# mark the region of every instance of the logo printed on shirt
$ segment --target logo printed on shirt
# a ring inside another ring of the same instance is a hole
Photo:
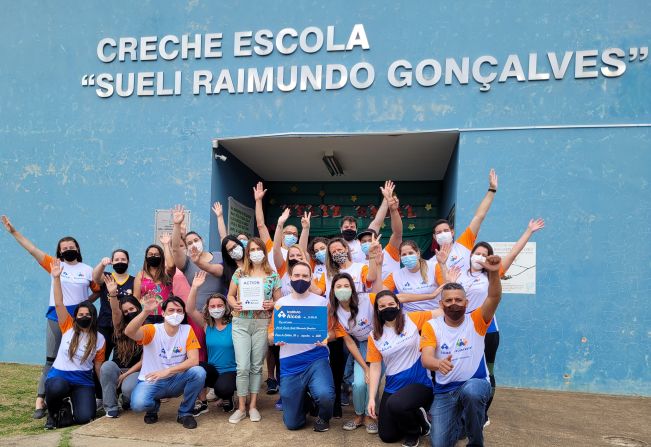
[[[445,343],[443,343],[442,347],[441,345],[441,350],[445,350],[445,351],[449,350],[449,346]]]
[[[468,342],[469,341],[465,338],[459,338],[456,344],[457,347],[462,347],[467,346]]]
[[[405,282],[404,285],[404,287],[409,287],[411,286],[409,282]]]

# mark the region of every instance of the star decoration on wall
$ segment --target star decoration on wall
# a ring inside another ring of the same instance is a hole
[[[413,231],[416,227],[413,223],[411,224],[409,224],[407,228],[411,231]]]
[[[351,195],[350,199],[352,202],[356,202],[358,198],[358,196],[356,195]]]
[[[431,211],[432,209],[433,208],[431,203],[427,203],[425,206],[425,208],[427,211]]]
[[[384,229],[386,228],[386,223],[382,223],[381,227],[379,228]]]

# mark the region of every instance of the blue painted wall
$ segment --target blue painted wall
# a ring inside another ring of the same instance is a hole
[[[526,62],[527,53],[649,46],[651,11],[644,1],[556,1],[525,5],[516,1],[449,3],[395,1],[390,3],[293,1],[216,4],[194,0],[161,6],[155,2],[70,2],[65,9],[52,3],[28,0],[4,5],[0,21],[1,56],[0,73],[0,207],[28,237],[52,253],[57,238],[70,233],[80,240],[85,260],[93,264],[119,246],[132,251],[132,274],[142,262],[142,250],[152,241],[154,209],[183,203],[193,211],[193,229],[215,238],[210,202],[228,195],[217,185],[211,142],[213,138],[288,132],[368,132],[482,128],[508,126],[645,124],[651,122],[651,82],[649,60],[629,62],[623,77],[573,80],[573,61],[564,80],[495,83],[489,93],[479,93],[477,84],[395,89],[385,79],[389,63],[403,57],[415,64],[422,59],[492,54],[503,64],[507,54],[516,53]],[[649,395],[649,305],[644,293],[649,291],[648,231],[649,129],[606,129],[463,133],[458,150],[457,223],[467,222],[483,189],[487,169],[494,165],[502,176],[501,192],[483,231],[486,238],[508,240],[518,235],[532,214],[548,218],[548,228],[539,235],[538,294],[534,297],[509,297],[502,313],[503,340],[498,363],[501,384]],[[360,92],[349,85],[338,91],[193,96],[186,81],[193,70],[288,65],[339,63],[349,66],[363,60],[376,66],[375,85]],[[6,234],[0,238],[0,250],[6,261],[0,265],[0,302],[16,310],[16,319],[0,326],[0,361],[42,362],[44,319],[49,283],[47,275]],[[336,25],[338,42],[345,39],[354,23],[364,23],[372,49],[361,51],[241,58],[232,57],[232,35],[234,31]],[[224,32],[223,59],[102,64],[94,54],[100,38],[194,33]],[[184,71],[183,95],[175,97],[101,99],[80,83],[83,74],[160,70],[170,75],[176,70]],[[248,178],[241,191],[252,187]]]

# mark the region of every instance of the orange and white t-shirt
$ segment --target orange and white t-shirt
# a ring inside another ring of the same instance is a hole
[[[63,322],[59,321],[59,325],[62,335],[56,358],[48,374],[47,378],[59,377],[63,378],[72,384],[88,386],[94,386],[92,371],[95,362],[102,363],[105,359],[105,340],[102,334],[98,332],[95,346],[91,348],[92,352],[82,361],[85,353],[89,335],[85,332],[80,332],[76,351],[71,359],[69,356],[69,350],[74,334],[73,326],[74,321],[71,315]]]
[[[439,286],[439,282],[440,278],[437,278],[437,261],[435,257],[427,261],[427,281],[424,280],[421,274],[420,269],[415,272],[411,272],[408,268],[404,267],[395,272],[390,275],[383,281],[383,285],[389,290],[393,291],[397,294],[403,293],[421,295],[433,293]],[[423,310],[439,309],[440,294],[433,299],[413,302],[407,302],[403,304],[404,309],[409,312]]]
[[[453,242],[450,254],[446,263],[448,270],[454,266],[459,266],[462,270],[470,268],[470,262],[471,252],[476,240],[476,236],[469,227]]]
[[[435,380],[434,394],[446,393],[454,390],[472,378],[476,378],[488,380],[488,371],[484,355],[484,338],[490,323],[484,322],[480,307],[467,316],[459,327],[452,327],[446,324],[443,316],[428,321],[422,329],[421,348],[428,347],[436,348],[435,355],[437,359],[443,359],[451,355],[454,368],[446,374],[435,372]]]
[[[488,293],[489,283],[487,274],[484,272],[473,272],[469,269],[462,271],[456,282],[460,284],[464,287],[466,297],[468,301],[466,313],[468,314],[472,312],[476,309],[482,306],[487,297]],[[489,328],[488,333],[495,332],[499,330],[497,325],[496,318],[494,317]],[[502,265],[500,266],[499,275],[503,276],[505,272]]]
[[[432,311],[422,311],[405,314],[405,323],[403,331],[397,334],[394,328],[385,326],[382,335],[379,340],[375,340],[372,333],[368,335],[368,347],[366,359],[369,362],[384,362],[386,369],[386,381],[384,390],[388,393],[393,393],[410,384],[417,383],[432,387],[431,373],[422,366],[420,348],[419,350],[420,336],[419,331],[427,321],[432,318]]]
[[[190,325],[186,324],[179,325],[177,333],[172,336],[168,335],[166,331],[163,323],[143,325],[142,329],[144,336],[138,343],[143,345],[143,362],[138,379],[144,381],[146,376],[150,373],[166,369],[184,362],[187,358],[188,351],[195,349],[200,349],[200,344],[195,334]]]

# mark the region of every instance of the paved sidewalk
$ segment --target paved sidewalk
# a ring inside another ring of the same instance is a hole
[[[628,447],[651,446],[651,398],[623,397],[590,394],[499,388],[490,413],[491,425],[485,430],[486,446],[567,446],[578,447],[613,446]],[[352,407],[345,407],[343,419],[331,421],[331,429],[325,433],[316,433],[312,431],[310,418],[306,428],[298,431],[287,431],[282,424],[281,413],[272,408],[277,396],[261,395],[260,408],[263,419],[258,423],[252,423],[247,419],[236,425],[228,424],[228,416],[211,404],[210,412],[197,418],[199,426],[196,430],[186,430],[176,422],[177,399],[162,405],[159,423],[150,426],[143,423],[141,414],[126,413],[117,419],[102,418],[73,431],[71,446],[78,447],[151,447],[163,445],[176,446],[279,446],[286,447],[312,445],[342,447],[353,445],[357,447],[382,445],[377,435],[368,435],[362,427],[352,432],[345,432],[340,426],[352,415]],[[19,442],[11,438],[0,440],[1,446],[58,446],[58,438],[53,432],[45,435],[29,436]],[[421,439],[421,445],[429,446],[429,439]]]

